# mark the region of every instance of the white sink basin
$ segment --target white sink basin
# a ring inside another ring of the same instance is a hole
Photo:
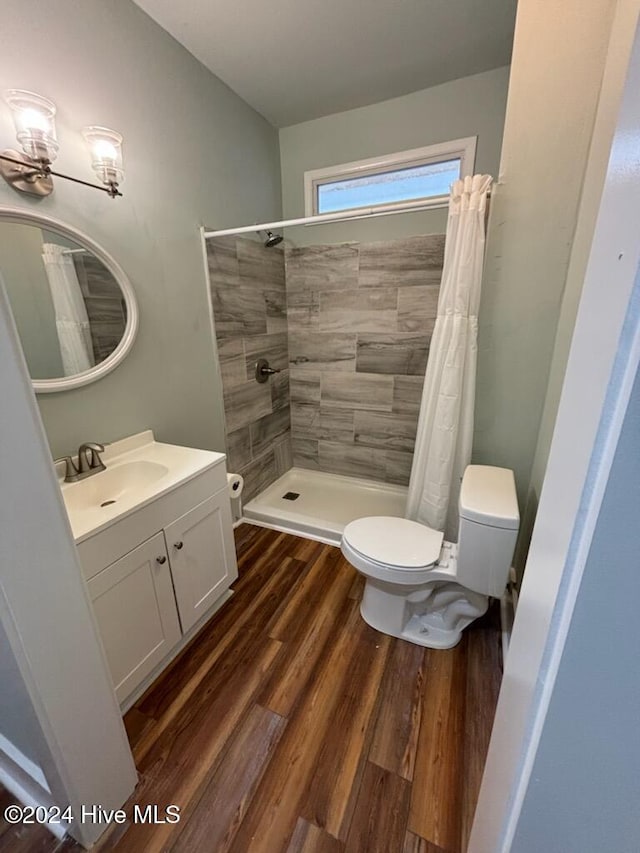
[[[145,460],[137,460],[113,465],[103,471],[77,483],[70,484],[62,491],[68,513],[93,508],[104,508],[137,493],[142,493],[169,473],[169,468],[159,463]]]
[[[151,431],[146,431],[108,446],[102,456],[107,469],[75,483],[61,483],[62,494],[76,543],[90,536],[117,520],[209,468],[224,461],[224,454],[156,442]]]

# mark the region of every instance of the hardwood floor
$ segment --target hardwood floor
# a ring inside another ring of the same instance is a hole
[[[100,850],[242,853],[455,853],[465,850],[482,773],[501,676],[500,639],[495,608],[469,628],[455,650],[428,650],[376,633],[358,615],[363,582],[335,547],[243,524],[236,532],[240,576],[232,599],[126,715],[125,722],[141,779],[126,812],[132,814],[134,805],[180,806],[182,819],[175,825],[124,824],[101,843]],[[10,828],[0,826],[0,853],[6,850],[53,850],[56,845],[2,846]]]

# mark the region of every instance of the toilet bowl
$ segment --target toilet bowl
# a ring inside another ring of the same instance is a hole
[[[426,647],[451,648],[459,642],[463,631],[472,621],[485,613],[491,596],[501,597],[507,582],[519,526],[519,516],[513,471],[492,466],[469,465],[465,471],[460,492],[458,544],[443,541],[443,534],[415,521],[390,517],[365,517],[346,524],[340,547],[346,558],[366,579],[360,611],[365,621],[379,631]]]

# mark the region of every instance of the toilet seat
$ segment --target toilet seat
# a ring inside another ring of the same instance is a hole
[[[440,555],[443,534],[417,522],[402,518],[377,516],[358,519],[346,525],[343,535],[341,546],[343,553],[353,565],[368,576],[391,583],[413,585],[427,581],[433,573],[433,567]]]

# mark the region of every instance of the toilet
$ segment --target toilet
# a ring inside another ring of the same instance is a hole
[[[513,472],[509,469],[479,465],[468,465],[463,476],[459,501],[458,544],[443,541],[443,534],[418,522],[396,517],[364,517],[346,524],[341,541],[341,550],[346,558],[366,579],[360,611],[366,623],[383,633],[431,648],[451,648],[460,641],[463,629],[487,611],[490,596],[502,597],[507,582],[519,527],[519,513]]]

